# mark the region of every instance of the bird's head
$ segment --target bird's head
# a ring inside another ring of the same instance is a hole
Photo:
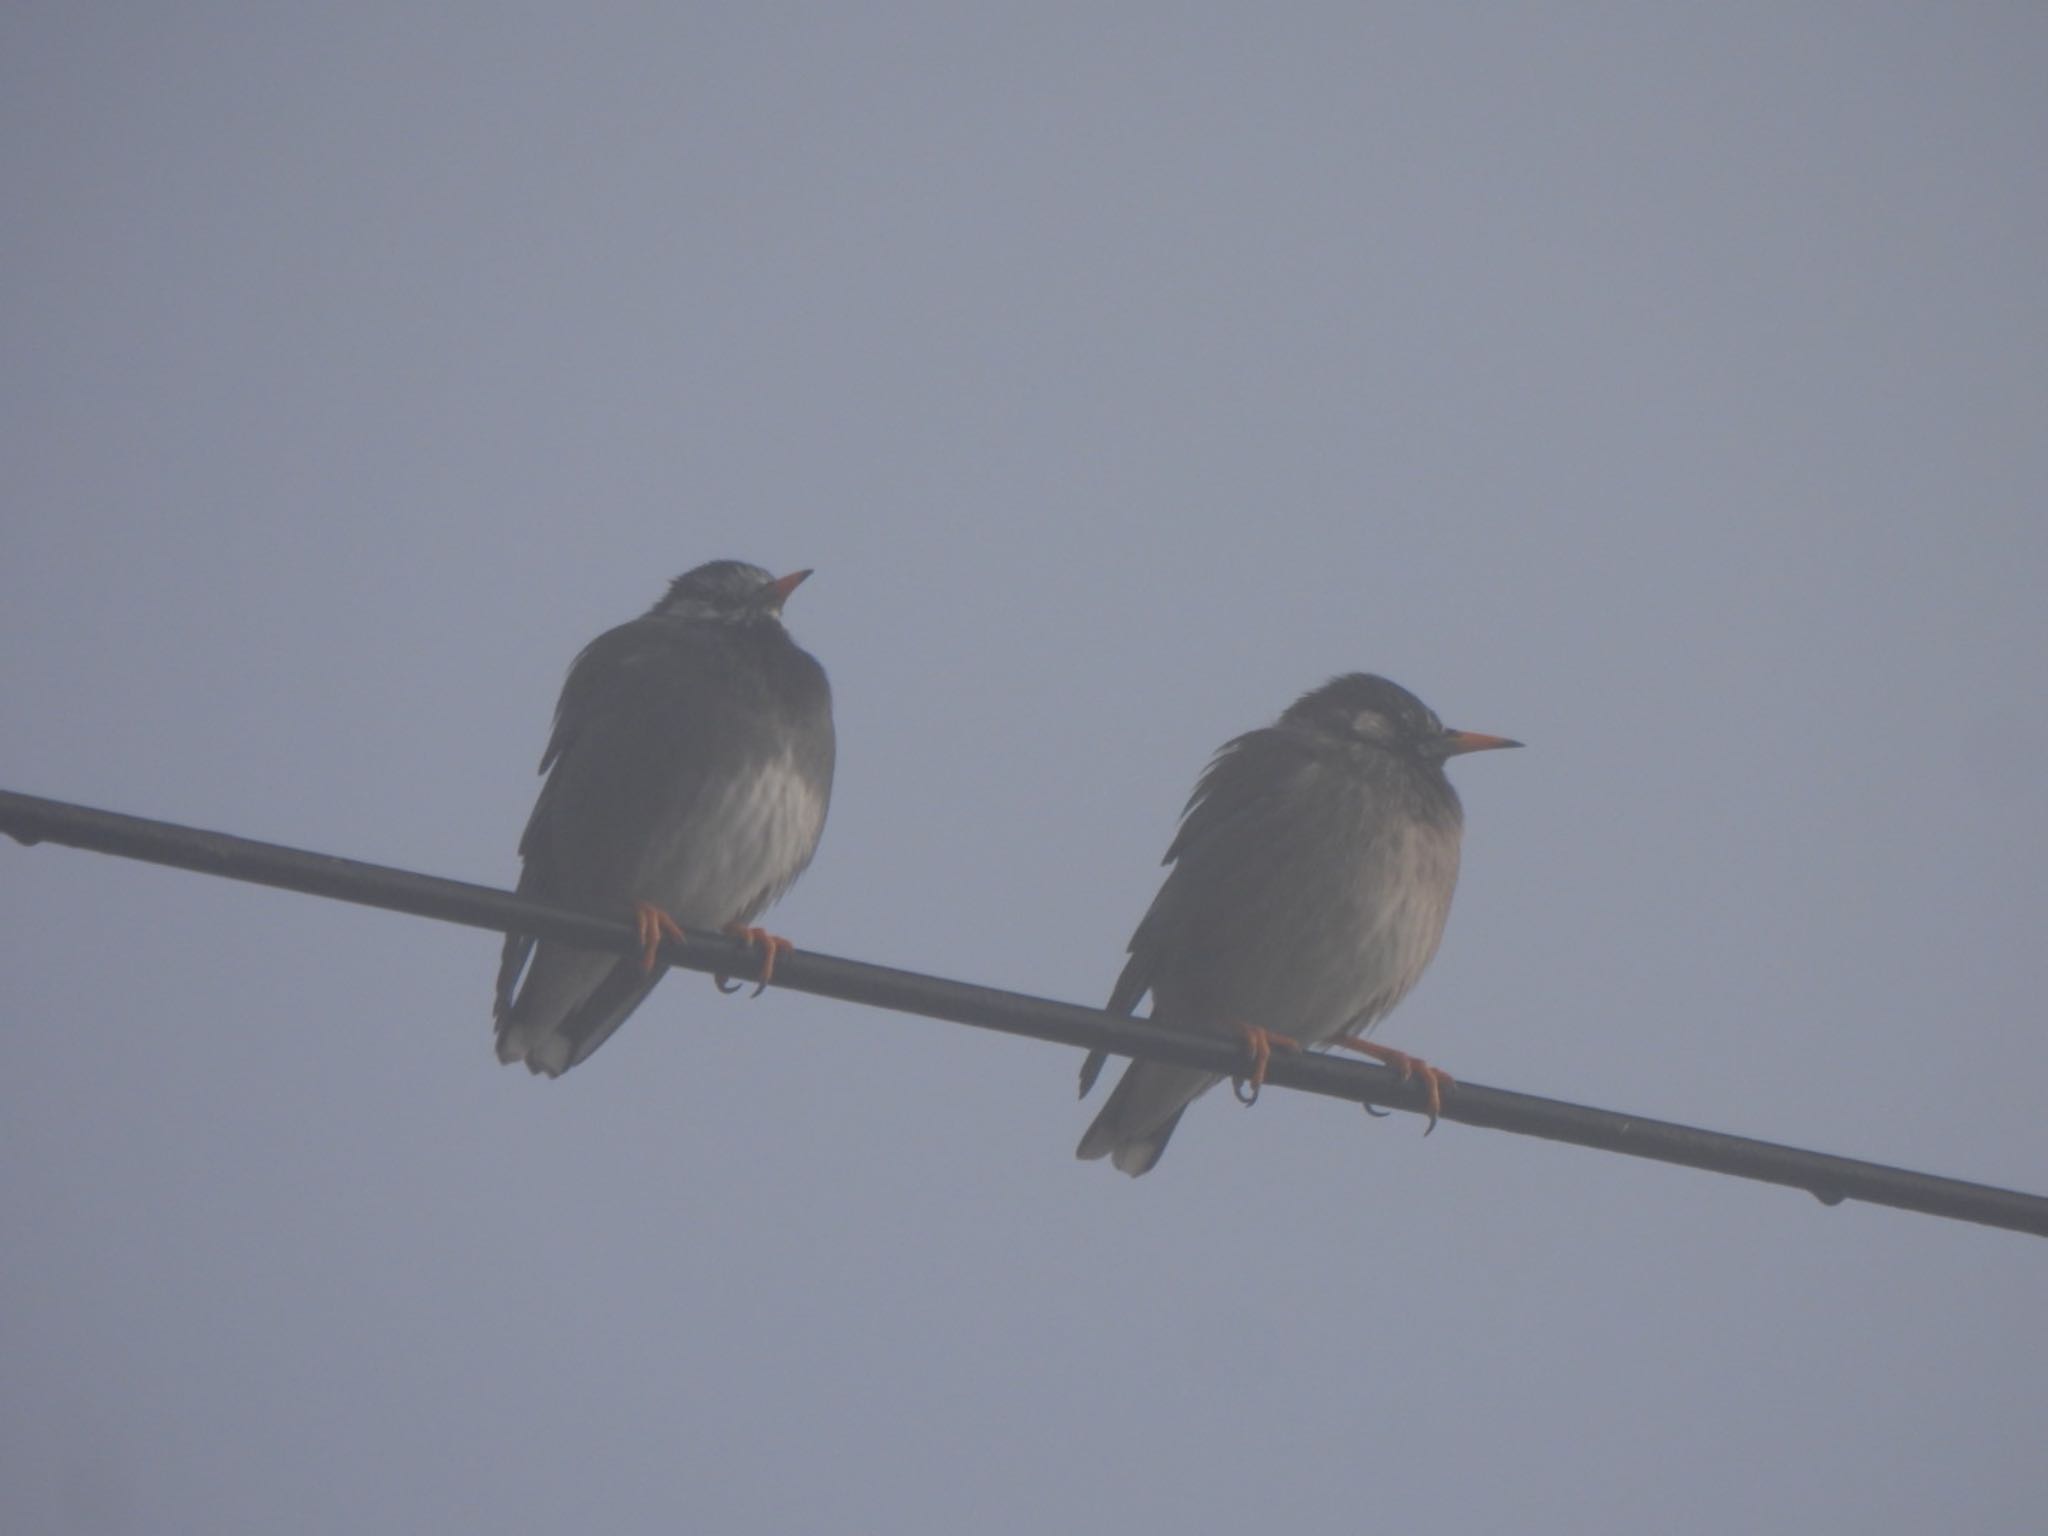
[[[812,573],[806,568],[778,578],[761,567],[742,561],[720,560],[705,563],[674,579],[668,591],[652,610],[656,616],[734,622],[779,618],[788,595]]]
[[[1403,687],[1376,675],[1357,673],[1337,677],[1302,696],[1282,715],[1282,724],[1306,729],[1345,744],[1379,749],[1434,765],[1462,753],[1516,747],[1521,743],[1502,737],[1445,728],[1436,714]]]

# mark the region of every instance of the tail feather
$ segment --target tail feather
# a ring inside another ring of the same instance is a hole
[[[502,1063],[523,1062],[533,1073],[556,1078],[589,1057],[625,1021],[660,980],[665,967],[645,972],[637,959],[542,944],[516,998],[507,1004],[501,995],[498,1011],[497,1054]]]
[[[1117,1169],[1134,1177],[1149,1171],[1157,1162],[1187,1106],[1221,1078],[1199,1070],[1154,1062],[1136,1061],[1129,1066],[1077,1147],[1076,1156],[1087,1161],[1109,1156]]]

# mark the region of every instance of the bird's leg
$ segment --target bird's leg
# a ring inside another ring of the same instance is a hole
[[[753,996],[759,997],[772,979],[778,954],[795,949],[791,941],[760,928],[735,923],[727,926],[724,932],[762,951],[762,964]],[[740,983],[729,983],[729,979],[722,974],[714,978],[720,991],[729,993],[738,990]]]
[[[1420,1075],[1427,1089],[1426,1112],[1428,1119],[1425,1135],[1434,1129],[1440,1116],[1443,1089],[1455,1087],[1455,1079],[1445,1072],[1410,1054],[1356,1037],[1339,1037],[1333,1044],[1368,1056],[1398,1070],[1404,1084]]]
[[[669,914],[648,902],[636,901],[633,909],[638,936],[643,947],[642,966],[644,972],[653,972],[664,937],[681,942],[685,937],[684,932]]]
[[[1252,1069],[1248,1077],[1233,1077],[1233,1092],[1240,1102],[1248,1107],[1257,1101],[1266,1076],[1272,1051],[1277,1048],[1298,1053],[1302,1048],[1298,1040],[1251,1025],[1239,1025],[1240,1030],[1252,1058]]]

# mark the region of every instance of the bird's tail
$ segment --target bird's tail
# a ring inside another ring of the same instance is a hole
[[[1136,1061],[1129,1066],[1078,1146],[1076,1156],[1084,1160],[1110,1156],[1116,1169],[1134,1177],[1149,1171],[1158,1161],[1187,1105],[1220,1080],[1218,1076],[1195,1069],[1156,1062]]]
[[[515,999],[507,1002],[501,989],[497,1018],[497,1053],[501,1063],[523,1062],[532,1072],[554,1078],[587,1058],[621,1025],[659,981],[667,968],[643,971],[637,959],[557,945],[541,945]]]

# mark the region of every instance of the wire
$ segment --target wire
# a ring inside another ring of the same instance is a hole
[[[539,903],[499,889],[0,790],[0,830],[27,845],[44,841],[471,926],[630,955],[641,947],[634,924]],[[1462,1082],[1443,1102],[1442,1118],[1806,1190],[1830,1206],[1851,1199],[2048,1237],[2046,1197]],[[1247,1065],[1236,1042],[1186,1034],[1136,1018],[798,949],[779,956],[773,978],[779,987],[1120,1055],[1164,1060],[1230,1077]],[[1390,1069],[1307,1052],[1272,1057],[1266,1084],[1422,1113],[1425,1092]],[[755,973],[759,957],[739,940],[695,932],[662,947],[661,959],[688,969],[737,977]]]

